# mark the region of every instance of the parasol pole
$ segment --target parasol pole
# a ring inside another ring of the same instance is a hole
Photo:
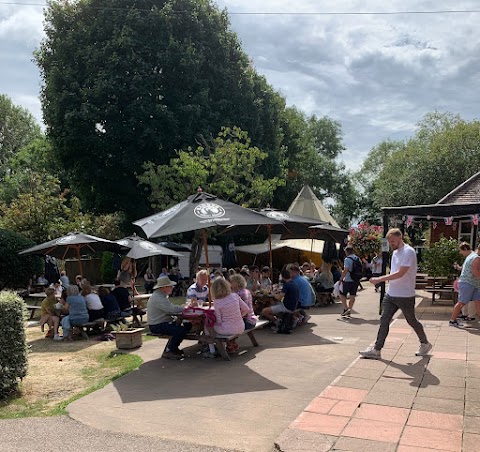
[[[136,269],[136,259],[134,258],[130,259],[133,261],[132,270],[131,280],[132,292],[134,296],[139,295],[135,285],[137,272]]]
[[[208,290],[209,310],[211,307],[211,296],[210,287],[211,283],[210,278],[209,259],[208,254],[207,235],[205,227],[204,229],[203,227],[202,232],[203,243],[205,254],[206,263],[207,271],[207,282]]]
[[[272,248],[271,231],[271,227],[272,227],[269,223],[267,226],[268,233],[269,249],[269,260],[271,275],[273,275],[273,263]]]
[[[79,268],[80,273],[79,273],[82,277],[82,278],[84,277],[83,273],[83,269],[81,260],[80,251],[80,246],[78,245],[75,247],[76,251]]]

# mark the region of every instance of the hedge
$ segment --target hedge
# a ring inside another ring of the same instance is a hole
[[[19,380],[26,376],[27,368],[27,347],[24,320],[26,312],[25,306],[23,300],[13,292],[9,291],[2,291],[0,294],[0,330],[2,334],[0,336],[0,399],[3,399],[18,390]]]
[[[17,252],[35,245],[34,242],[13,231],[5,229],[0,229],[0,290],[7,288],[11,289],[26,288],[29,280],[35,274],[39,274],[43,272],[43,266],[42,259],[36,256],[20,256]]]

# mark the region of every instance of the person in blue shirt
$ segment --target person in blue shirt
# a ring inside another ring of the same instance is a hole
[[[298,263],[288,264],[287,268],[290,273],[293,282],[297,285],[299,292],[299,303],[302,310],[301,314],[304,316],[303,323],[307,323],[311,316],[306,314],[303,310],[308,308],[314,305],[314,302],[312,292],[312,288],[308,279],[302,276],[300,272],[300,268]]]

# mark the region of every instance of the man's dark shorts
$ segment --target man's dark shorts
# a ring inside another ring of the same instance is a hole
[[[358,281],[345,282],[344,280],[343,284],[342,295],[346,296],[350,293],[350,296],[356,296],[359,283]]]

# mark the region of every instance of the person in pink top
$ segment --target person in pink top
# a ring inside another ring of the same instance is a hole
[[[243,317],[249,313],[249,308],[246,303],[242,300],[238,294],[232,292],[231,287],[229,282],[222,278],[216,278],[211,285],[211,293],[214,303],[216,320],[215,321],[214,329],[217,334],[224,335],[232,335],[242,333],[245,329]],[[227,341],[227,352],[232,353],[238,349],[238,345],[233,341]],[[202,356],[210,358],[215,357],[215,351],[214,344],[209,344],[209,351]]]
[[[249,310],[248,314],[243,318],[246,330],[254,328],[256,324],[258,319],[254,312],[253,307],[252,296],[250,291],[246,289],[246,280],[242,275],[238,274],[230,275],[230,280],[231,288],[232,292],[237,293],[244,302],[248,306]]]

